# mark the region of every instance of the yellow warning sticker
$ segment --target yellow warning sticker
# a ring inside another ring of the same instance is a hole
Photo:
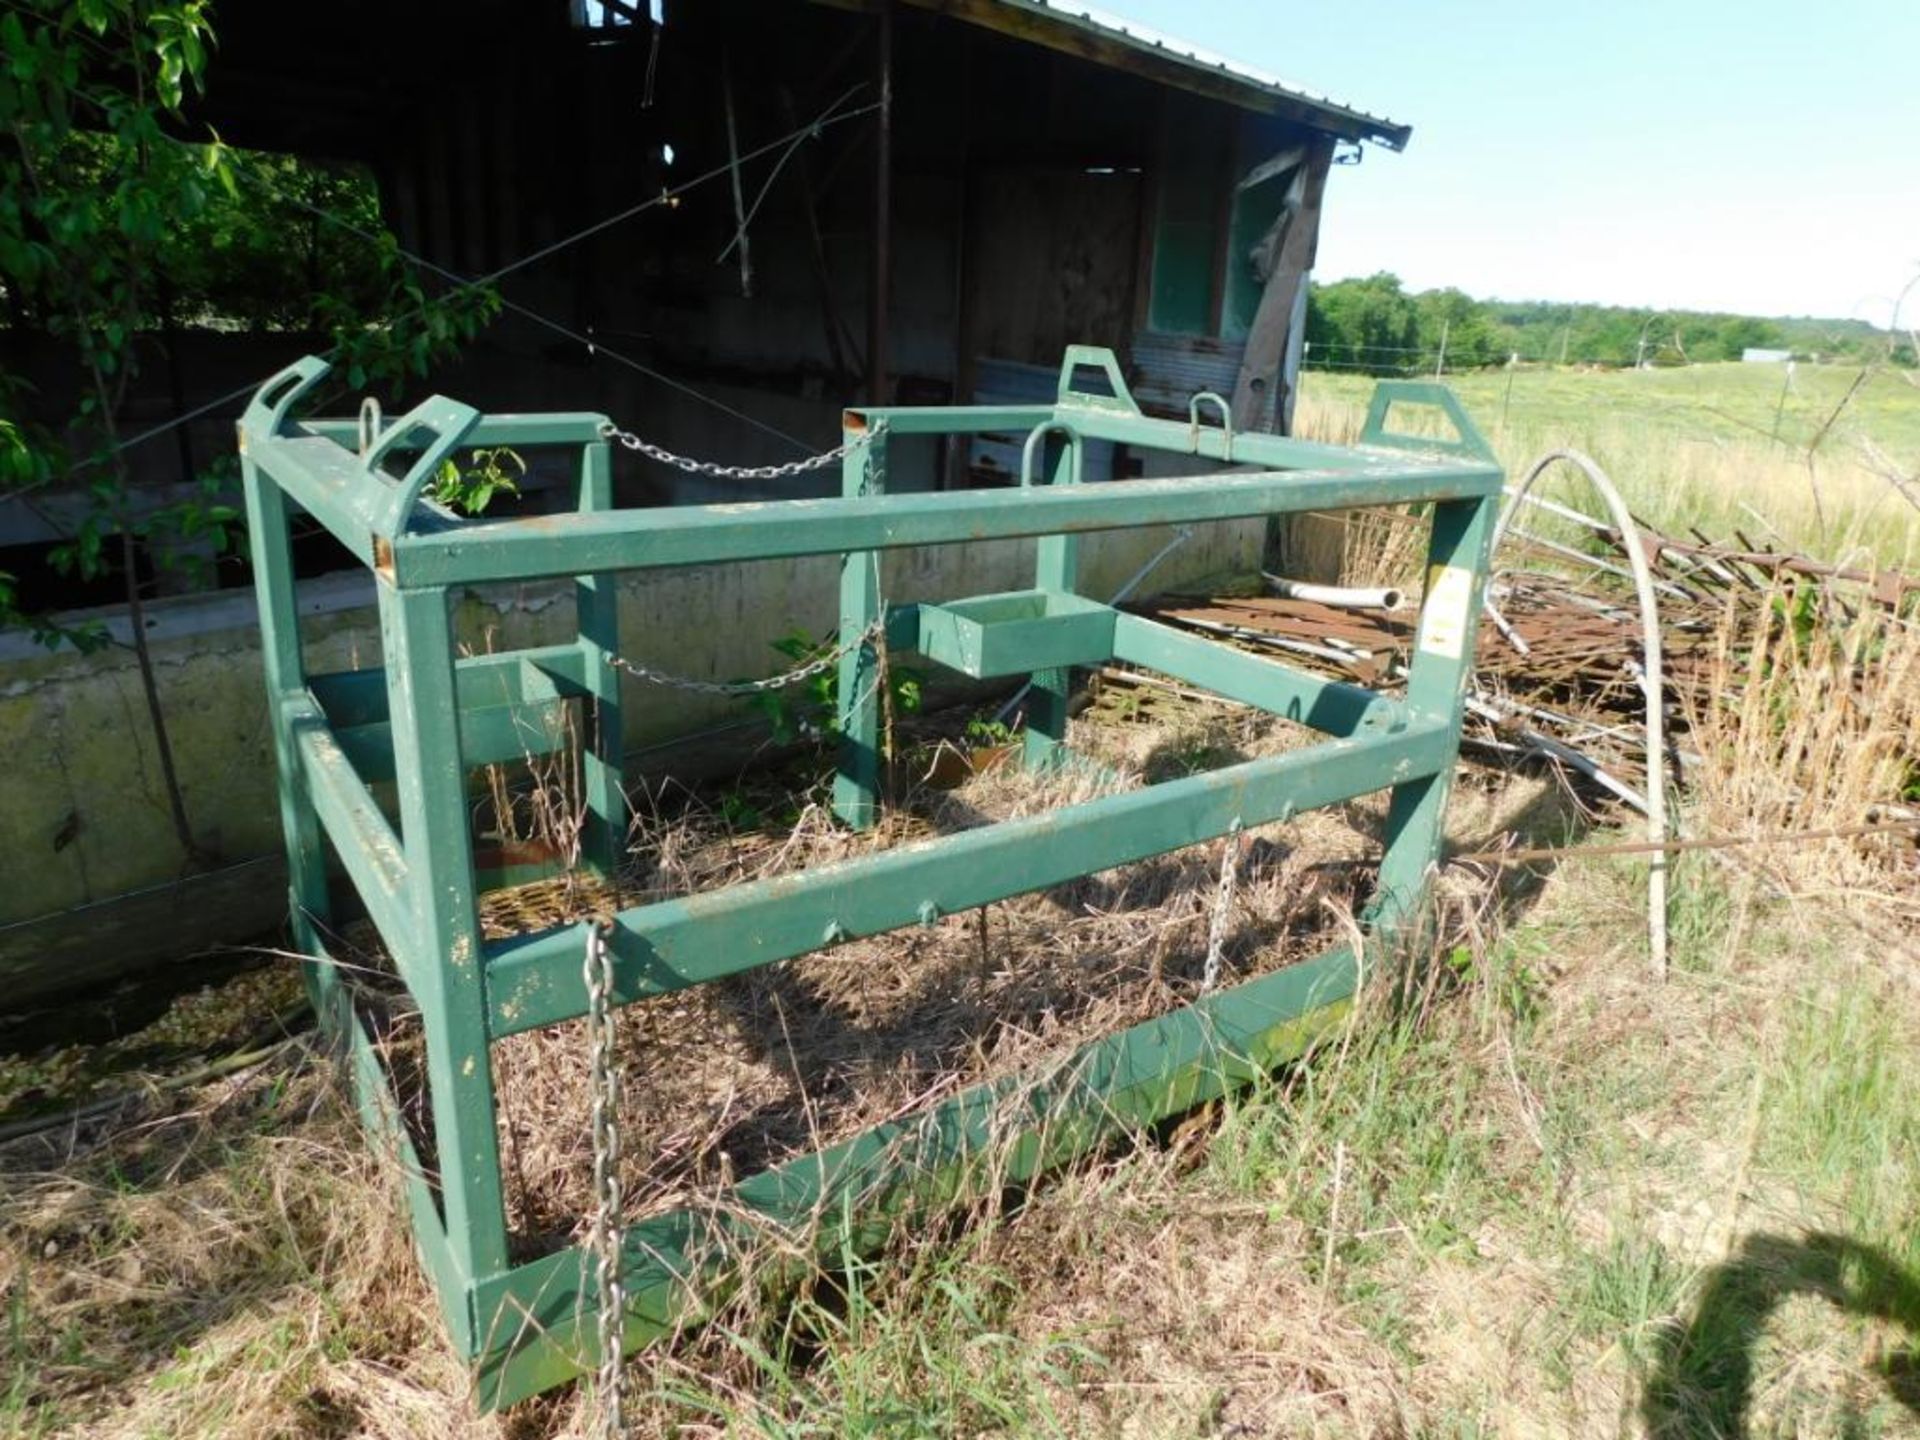
[[[1427,592],[1421,615],[1418,647],[1420,651],[1455,660],[1462,657],[1466,635],[1473,583],[1472,570],[1456,566],[1437,566],[1430,570]]]

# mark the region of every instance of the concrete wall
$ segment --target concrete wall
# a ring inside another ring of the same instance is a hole
[[[133,657],[123,646],[90,656],[39,651],[21,634],[0,635],[0,752],[6,763],[0,825],[0,974],[106,914],[81,910],[152,887],[173,888],[187,870],[173,836]],[[152,646],[189,814],[201,844],[229,864],[273,854],[280,847],[252,592],[229,591],[162,601],[153,606]],[[822,634],[836,622],[838,560],[815,558],[640,573],[627,577],[622,590],[623,651],[640,662],[708,679],[767,673],[788,664],[769,644],[797,626]],[[1033,541],[948,546],[888,554],[883,574],[888,600],[901,602],[1022,588],[1032,582]],[[567,585],[543,584],[467,591],[455,602],[459,634],[474,649],[510,650],[570,638],[574,610]],[[345,572],[308,582],[302,588],[303,633],[310,670],[352,669],[380,663],[371,579]],[[629,682],[627,744],[630,751],[709,728],[739,714],[738,704]],[[1259,564],[1262,528],[1258,521],[1202,526],[1155,570],[1143,593]],[[1090,535],[1083,544],[1083,590],[1107,598],[1171,537],[1165,530]],[[228,938],[239,939],[277,915],[283,903],[278,880],[226,892],[234,909]],[[168,936],[135,933],[115,943],[161,954]],[[177,912],[177,923],[205,944],[209,916]],[[107,617],[125,639],[124,617]]]

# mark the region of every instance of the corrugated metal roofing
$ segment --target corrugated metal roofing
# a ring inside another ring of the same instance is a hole
[[[1051,404],[1057,398],[1059,367],[1039,366],[986,356],[977,358],[975,382],[971,403],[993,405]],[[1014,435],[981,434],[971,438],[968,455],[969,468],[1005,475],[1009,483],[1017,482],[1026,438],[1025,432]],[[1082,453],[1082,480],[1094,482],[1112,480],[1115,446],[1112,442],[1086,441]]]
[[[1052,3],[1048,0],[994,0],[995,6],[1085,30],[1104,39],[1235,82],[1254,91],[1313,108],[1346,121],[1351,128],[1396,150],[1403,148],[1411,134],[1411,126],[1345,104],[1310,89],[1094,7],[1073,3]]]
[[[1187,418],[1190,399],[1198,392],[1209,391],[1232,397],[1245,349],[1245,341],[1144,331],[1134,334],[1131,347],[1132,373],[1129,384],[1136,401],[1147,413],[1180,420]]]

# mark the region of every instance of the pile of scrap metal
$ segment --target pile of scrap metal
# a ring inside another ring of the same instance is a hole
[[[1644,812],[1648,758],[1642,680],[1642,632],[1621,531],[1564,506],[1528,494],[1523,503],[1550,517],[1547,527],[1508,523],[1479,643],[1475,687],[1468,699],[1468,747],[1510,759],[1542,761],[1559,768],[1595,799],[1613,798]],[[1642,524],[1638,533],[1658,597],[1671,776],[1699,760],[1687,747],[1685,722],[1713,682],[1715,645],[1732,605],[1769,604],[1788,586],[1818,585],[1821,601],[1844,619],[1869,606],[1889,614],[1912,613],[1920,578],[1831,566],[1801,554],[1756,545],[1740,534],[1730,546],[1700,534],[1677,540]],[[1373,685],[1389,684],[1405,676],[1418,615],[1393,592],[1309,586],[1265,576],[1268,594],[1166,597],[1133,607],[1155,618],[1281,656],[1313,670]],[[1138,683],[1136,677],[1108,674],[1108,683]]]

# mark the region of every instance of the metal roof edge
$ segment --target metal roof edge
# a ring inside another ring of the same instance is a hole
[[[1162,68],[1161,79],[1214,94],[1253,109],[1288,114],[1306,124],[1346,138],[1374,141],[1396,151],[1406,148],[1413,127],[1334,100],[1315,91],[1088,5],[1047,0],[907,0],[913,7],[936,12],[1118,68],[1130,68],[1118,49]]]

